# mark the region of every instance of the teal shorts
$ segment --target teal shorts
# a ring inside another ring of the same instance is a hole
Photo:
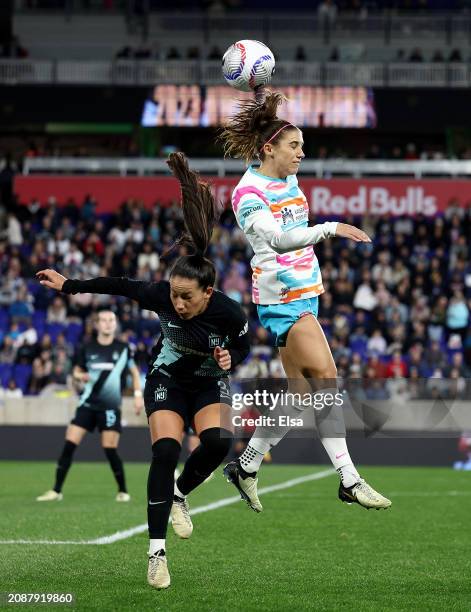
[[[318,314],[319,299],[318,296],[306,299],[295,300],[291,302],[282,304],[258,305],[257,308],[259,318],[262,325],[268,331],[275,337],[275,345],[279,347],[285,346],[288,333],[291,327],[302,317],[311,314],[317,318]]]

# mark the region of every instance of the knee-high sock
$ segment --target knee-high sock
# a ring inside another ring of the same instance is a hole
[[[56,477],[55,484],[53,488],[56,492],[60,493],[67,474],[73,459],[73,455],[77,447],[76,444],[66,439],[63,449],[62,453],[58,460],[56,471]]]
[[[306,407],[293,401],[285,405],[279,401],[272,412],[271,410],[268,416],[274,419],[275,425],[272,426],[268,425],[258,426],[251,438],[245,450],[240,457],[240,463],[244,470],[250,473],[258,471],[264,456],[270,449],[278,444],[291,429],[291,425],[281,425],[279,419],[283,416],[287,417],[286,423],[292,418],[298,419]]]
[[[166,536],[167,526],[174,494],[174,472],[177,465],[181,449],[181,445],[174,438],[162,438],[152,445],[153,456],[149,472],[147,488],[148,496],[148,504],[147,508],[148,518],[149,535],[150,539],[165,539]]]
[[[329,389],[323,389],[313,394],[313,403],[317,428],[319,437],[334,467],[338,472],[345,486],[351,486],[357,482],[360,477],[350,457],[346,441],[346,431],[344,419],[344,410],[350,401],[347,392],[342,393],[338,388],[331,388]]]
[[[203,431],[200,436],[200,444],[189,457],[186,462],[183,470],[176,483],[178,490],[185,496],[198,486],[220,465],[230,449],[232,442],[232,433],[227,430],[215,427]]]
[[[123,463],[115,448],[104,447],[104,451],[116,480],[118,486],[119,492],[127,492],[125,481],[125,477]]]

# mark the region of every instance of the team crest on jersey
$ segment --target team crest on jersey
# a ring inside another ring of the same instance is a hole
[[[114,353],[113,351],[112,357],[113,361],[117,361],[119,357],[119,353],[115,351]]]
[[[283,224],[286,224],[290,222],[294,222],[294,219],[293,212],[287,208],[283,208],[281,212]]]
[[[158,401],[162,401],[166,400],[167,396],[167,388],[160,384],[155,390],[155,391],[154,395],[156,403]]]
[[[211,333],[208,338],[209,348],[214,348],[221,345],[222,341],[222,340],[221,336],[217,334]]]

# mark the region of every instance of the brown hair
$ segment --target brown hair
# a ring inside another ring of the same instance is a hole
[[[180,276],[191,279],[195,279],[200,287],[204,288],[214,285],[216,274],[214,264],[204,256],[208,248],[212,234],[213,229],[218,217],[217,207],[209,185],[201,180],[198,174],[189,168],[187,159],[183,153],[172,153],[169,157],[167,163],[180,184],[181,190],[181,201],[183,212],[185,231],[175,244],[185,244],[194,249],[194,254],[179,257],[170,271],[170,276]]]
[[[283,134],[282,128],[293,125],[286,121],[277,117],[277,108],[287,99],[281,92],[269,92],[263,101],[252,100],[240,102],[238,112],[222,130],[218,138],[223,144],[225,156],[230,156],[243,159],[249,164],[255,157],[264,158],[263,146],[269,141],[276,144]],[[278,130],[282,130],[271,140]]]

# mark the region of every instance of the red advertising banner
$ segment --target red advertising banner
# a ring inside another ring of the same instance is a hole
[[[471,180],[433,179],[425,180],[403,179],[340,179],[322,180],[300,177],[300,184],[309,202],[313,214],[325,216],[362,215],[367,213],[374,215],[410,215],[423,214],[430,217],[445,210],[452,200],[464,207],[471,206]],[[53,195],[60,205],[72,196],[79,205],[89,193],[97,202],[99,212],[112,212],[117,210],[122,202],[130,198],[141,200],[149,207],[157,201],[166,205],[179,198],[179,184],[171,177],[126,177],[104,176],[27,175],[15,177],[15,190],[20,202],[27,203],[36,197],[44,203]],[[238,177],[206,177],[213,186],[216,198],[225,204],[229,201],[231,192],[238,181]]]

